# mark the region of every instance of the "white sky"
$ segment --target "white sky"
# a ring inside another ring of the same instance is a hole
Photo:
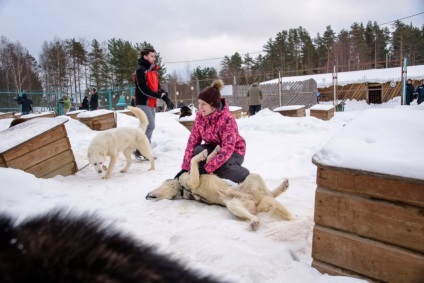
[[[43,41],[51,41],[56,37],[61,39],[84,38],[89,41],[96,39],[102,42],[114,38],[120,38],[134,43],[146,41],[154,45],[157,51],[161,53],[164,62],[178,62],[217,58],[221,59],[177,64],[166,63],[169,72],[175,70],[183,74],[187,68],[214,66],[219,68],[219,64],[223,56],[229,56],[237,52],[241,54],[250,53],[255,58],[258,54],[251,53],[260,51],[269,38],[274,38],[278,32],[301,26],[309,32],[311,37],[315,37],[317,33],[323,34],[327,25],[331,25],[336,34],[342,29],[349,29],[354,22],[361,22],[365,24],[370,21],[381,24],[413,15],[424,11],[424,0],[380,0],[370,1],[366,0],[326,1],[303,0],[295,1],[265,0],[260,2],[252,0],[180,1],[163,0],[153,1],[124,0],[120,1],[104,0],[84,0],[65,1],[43,0],[36,1],[28,0],[0,0],[0,33],[13,42],[20,41],[37,60]],[[424,23],[424,14],[402,20],[420,28]]]
[[[122,155],[110,180],[102,180],[91,165],[72,176],[40,179],[16,169],[0,168],[0,178],[2,185],[0,192],[0,213],[8,212],[20,220],[56,208],[63,208],[75,213],[90,211],[96,213],[119,229],[132,234],[136,238],[158,247],[160,251],[168,253],[197,269],[237,282],[300,282],[339,283],[363,282],[352,278],[322,275],[310,266],[316,178],[316,167],[312,162],[313,155],[323,164],[368,170],[424,180],[424,148],[417,145],[424,137],[422,122],[424,118],[424,104],[417,106],[415,100],[411,106],[400,106],[393,109],[373,109],[362,111],[336,112],[332,120],[324,121],[309,116],[300,118],[285,117],[266,108],[253,117],[237,120],[240,132],[247,142],[247,152],[244,164],[251,172],[259,173],[270,188],[274,188],[285,178],[290,179],[290,189],[277,199],[297,218],[292,221],[277,221],[261,214],[262,224],[257,232],[250,231],[247,222],[236,218],[224,208],[186,200],[153,202],[145,200],[145,195],[167,178],[171,178],[179,171],[189,133],[177,120],[177,115],[159,112],[156,117],[156,129],[153,135],[152,146],[157,158],[155,171],[146,171],[150,166],[148,162],[135,162],[126,174],[121,174],[118,170],[126,164]],[[78,121],[71,119],[65,124],[78,167],[81,168],[88,163],[86,155],[88,145],[96,133]],[[137,126],[137,119],[118,112],[118,126]],[[1,119],[0,132],[8,128],[11,119]],[[352,107],[356,102],[347,101],[346,110]],[[21,135],[29,136],[27,131]]]

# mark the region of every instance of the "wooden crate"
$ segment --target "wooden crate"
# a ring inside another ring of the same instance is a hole
[[[18,116],[16,115],[13,117],[18,118],[29,120],[37,118],[54,118],[56,116],[54,111],[48,111],[50,112],[45,112],[37,114],[30,114]]]
[[[77,111],[73,111],[66,113],[66,116],[68,116],[73,119],[77,119],[77,116],[81,113],[88,111],[86,110],[75,110]]]
[[[334,106],[330,105],[314,105],[314,106],[310,108],[310,116],[315,117],[322,120],[330,120],[334,115],[334,110],[335,110]]]
[[[74,174],[78,170],[64,124],[68,120],[61,118],[40,118],[31,120],[0,132],[0,167],[13,168],[19,169],[32,174],[40,178],[49,178],[57,175],[61,175],[65,176]]]
[[[284,116],[293,117],[305,117],[306,115],[306,107],[303,105],[290,105],[292,106],[287,106],[279,107],[274,110],[274,112],[277,112]]]
[[[117,126],[116,120],[115,116],[115,114],[113,111],[107,110],[94,110],[96,111],[91,111],[78,114],[77,119],[78,117],[78,120],[86,125],[93,130],[99,130],[97,131],[105,130],[118,127]]]
[[[191,120],[187,121],[181,120],[183,121],[178,121],[183,125],[184,125],[190,132],[193,126],[194,122],[195,121]]]
[[[13,118],[14,118],[14,113],[12,112],[7,112],[5,113],[0,113],[0,119]]]
[[[424,270],[424,180],[414,179],[371,172],[326,166],[314,161],[317,166],[317,187],[315,201],[315,213],[314,218],[315,224],[312,248],[313,266],[320,271],[334,275],[342,275],[359,277],[368,280],[388,282],[423,282]]]
[[[242,107],[236,106],[230,106],[229,109],[232,114],[236,120],[237,119],[238,119],[242,117],[242,109],[243,111]]]
[[[119,113],[120,113],[128,115],[134,117],[136,117],[134,113],[127,109],[123,109],[125,110],[118,110],[114,112]]]

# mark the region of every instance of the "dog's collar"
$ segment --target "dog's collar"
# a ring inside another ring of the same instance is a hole
[[[180,181],[178,177],[177,179],[181,187],[180,193],[181,197],[181,198],[189,200],[194,200],[211,205],[213,203],[208,202],[207,199],[204,198],[199,195],[194,193],[190,190],[184,187]]]

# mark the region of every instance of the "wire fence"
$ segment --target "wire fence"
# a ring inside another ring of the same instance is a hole
[[[260,85],[264,95],[262,103],[262,108],[274,109],[281,106],[296,105],[303,105],[308,108],[316,104],[334,104],[337,110],[350,111],[363,110],[369,108],[392,108],[404,103],[404,91],[407,78],[411,78],[415,90],[424,79],[424,65],[407,67],[405,63],[404,67],[376,69],[348,72],[336,72],[323,74],[288,77],[283,77],[265,82]],[[199,86],[199,81],[190,81],[185,83],[170,83],[166,84],[169,96],[176,106],[193,104],[198,108],[197,96],[200,91]],[[125,88],[98,90],[100,109],[119,110],[130,104],[134,91],[133,85]],[[36,93],[28,92],[26,93],[33,101],[33,113],[40,113],[46,111],[54,111],[58,116],[64,113],[60,101],[62,93]],[[242,85],[234,84],[225,86],[221,93],[230,106],[241,106],[244,112],[248,112],[249,104],[246,94],[251,85]],[[17,113],[21,111],[17,101],[18,92],[0,92],[0,112],[12,112]],[[81,108],[79,102],[84,95],[78,94],[70,95],[73,105],[72,110]],[[349,106],[344,107],[348,102]],[[234,78],[235,83],[238,78]]]

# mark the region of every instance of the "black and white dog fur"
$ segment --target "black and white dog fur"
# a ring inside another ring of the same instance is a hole
[[[168,256],[158,253],[154,248],[144,244],[127,235],[117,232],[109,226],[104,225],[102,221],[92,215],[74,216],[56,211],[28,219],[18,225],[11,216],[0,215],[0,283],[35,282],[51,283],[62,282],[93,282],[97,283],[112,282],[116,283],[163,282],[219,282],[209,276],[201,275]]]

